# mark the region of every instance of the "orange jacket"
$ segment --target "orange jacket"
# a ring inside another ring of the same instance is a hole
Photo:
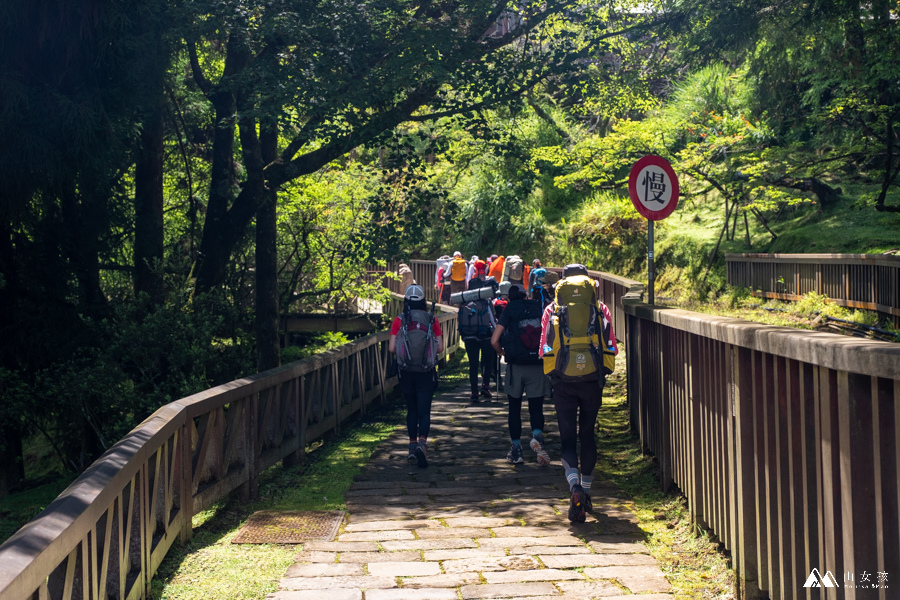
[[[496,281],[499,283],[501,280],[505,264],[505,260],[504,256],[500,256],[492,262],[489,270],[487,276],[495,277]]]

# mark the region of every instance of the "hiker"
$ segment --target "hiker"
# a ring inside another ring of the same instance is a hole
[[[405,263],[400,263],[398,269],[398,275],[400,278],[400,290],[405,293],[405,290],[411,285],[415,284],[413,273],[410,267]]]
[[[481,260],[476,260],[473,265],[474,276],[468,283],[466,288],[470,290],[477,289],[488,286],[493,288],[495,295],[497,294],[499,285],[495,278],[487,276],[487,266],[485,261]]]
[[[559,280],[559,274],[555,271],[547,271],[543,278],[540,288],[540,294],[542,295],[543,305],[544,309],[553,302],[555,291],[555,287]]]
[[[525,264],[522,258],[517,255],[511,255],[505,258],[503,270],[502,281],[509,281],[514,284],[520,285],[524,290],[529,277],[529,269]]]
[[[389,351],[397,356],[401,392],[407,403],[407,427],[409,438],[409,461],[416,461],[420,468],[428,467],[427,454],[427,440],[430,427],[430,416],[432,400],[437,382],[436,364],[438,355],[443,351],[442,331],[434,312],[434,303],[428,313],[423,287],[413,284],[405,290],[403,313],[394,319],[390,330]]]
[[[502,283],[502,276],[503,276],[505,260],[503,256],[499,256],[493,259],[487,273],[489,277],[493,277],[498,283]]]
[[[532,290],[536,286],[535,280],[536,276],[535,271],[543,268],[540,260],[536,258],[533,261],[528,280],[528,291]],[[547,272],[544,270],[544,274]]]
[[[456,251],[449,266],[450,294],[452,295],[466,290],[466,274],[468,267],[460,252]]]
[[[467,263],[468,265],[466,277],[466,285],[468,286],[469,281],[475,276],[475,264],[480,258],[476,255],[472,255],[471,260]]]
[[[434,288],[439,291],[439,303],[449,304],[450,291],[449,278],[449,270],[447,267],[452,260],[449,255],[443,255],[436,260],[436,266],[435,283]]]
[[[495,326],[495,321],[492,304],[493,292],[489,295],[471,300],[459,306],[458,320],[460,337],[464,341],[469,364],[469,375],[472,403],[479,399],[478,375],[481,370],[482,382],[480,388],[480,395],[488,399],[492,398],[490,383],[493,373],[496,357],[490,342]],[[488,283],[485,279],[486,264],[478,259],[475,263],[476,276],[469,281],[468,288],[474,290],[496,286],[495,282]]]
[[[563,268],[563,279],[556,284],[554,301],[543,312],[540,348],[545,373],[550,376],[557,416],[561,447],[561,459],[570,491],[568,517],[571,522],[585,522],[586,513],[592,510],[590,495],[592,476],[597,457],[597,446],[594,431],[606,378],[615,369],[615,356],[618,352],[609,309],[599,299],[599,285],[588,276],[586,266],[573,264]],[[580,441],[580,455],[576,452],[576,445]],[[581,471],[579,476],[579,457]]]
[[[542,267],[540,259],[534,259],[528,279],[528,290],[530,298],[540,300],[546,306],[545,298],[543,290],[543,283],[548,271]]]
[[[518,285],[511,285],[509,292],[509,303],[503,312],[491,339],[491,345],[498,354],[504,357],[507,364],[506,391],[509,405],[508,423],[511,446],[506,459],[513,464],[520,464],[524,462],[521,443],[522,425],[522,408],[523,396],[527,397],[530,424],[532,432],[530,446],[536,455],[537,462],[545,467],[551,460],[546,450],[543,433],[545,422],[543,407],[544,399],[551,392],[549,380],[544,372],[540,356],[541,322],[543,308],[539,300],[527,300]]]

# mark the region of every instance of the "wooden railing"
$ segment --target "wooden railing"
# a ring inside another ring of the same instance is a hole
[[[657,456],[665,488],[675,483],[687,497],[693,518],[713,531],[731,553],[740,583],[738,597],[805,598],[895,598],[900,566],[900,345],[764,325],[739,320],[655,307],[627,298],[628,395],[633,430],[639,433],[643,447]],[[824,576],[831,571],[841,588],[817,589],[802,587],[815,567]],[[879,573],[887,573],[887,590],[849,588],[880,582]]]
[[[831,301],[846,307],[877,311],[893,321],[895,325],[900,326],[900,256],[888,255],[842,254],[726,254],[728,284],[749,288],[751,292],[762,297],[789,300],[797,300],[806,293],[814,292],[827,296]]]
[[[356,340],[339,348],[247,378],[228,383],[163,406],[105,453],[35,519],[24,526],[0,547],[0,600],[47,599],[130,599],[146,597],[153,575],[176,538],[185,541],[191,537],[192,516],[235,490],[246,498],[256,496],[259,473],[282,460],[289,463],[302,457],[306,446],[327,433],[340,431],[343,422],[366,411],[396,385],[397,377],[387,378],[389,332],[385,331]],[[444,332],[444,360],[459,347],[455,311],[447,310],[439,318]]]

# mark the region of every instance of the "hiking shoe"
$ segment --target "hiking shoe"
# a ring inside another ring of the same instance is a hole
[[[470,400],[473,404],[479,400],[479,395],[477,391],[473,391],[470,396]]]
[[[416,451],[418,444],[414,442],[409,442],[409,451],[408,462],[412,462],[417,460]]]
[[[521,445],[519,444],[511,444],[511,447],[507,455],[507,459],[509,463],[516,464],[523,464],[524,462]]]
[[[544,467],[550,464],[550,456],[544,448],[544,439],[542,434],[538,434],[531,439],[530,447],[536,454],[537,462]]]
[[[415,450],[415,456],[417,461],[418,467],[422,468],[426,468],[428,466],[427,455],[427,443],[417,443]]]
[[[578,523],[585,522],[586,518],[586,510],[585,499],[587,495],[581,485],[575,485],[570,492],[570,503],[568,513],[568,520],[573,523],[580,522]]]
[[[480,394],[486,398],[491,399],[492,397],[492,393],[489,387],[490,386],[482,386],[480,392]]]
[[[592,503],[590,495],[587,491],[584,491],[584,507],[586,513],[591,513],[593,509]]]

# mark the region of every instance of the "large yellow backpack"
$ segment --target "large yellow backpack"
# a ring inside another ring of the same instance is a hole
[[[467,268],[465,260],[458,257],[452,261],[450,269],[450,278],[454,281],[465,281]]]
[[[615,350],[610,347],[610,323],[604,316],[596,291],[595,283],[589,276],[573,275],[562,280],[556,285],[555,299],[547,330],[543,358],[544,372],[552,378],[571,382],[595,380],[612,373],[615,368]]]

